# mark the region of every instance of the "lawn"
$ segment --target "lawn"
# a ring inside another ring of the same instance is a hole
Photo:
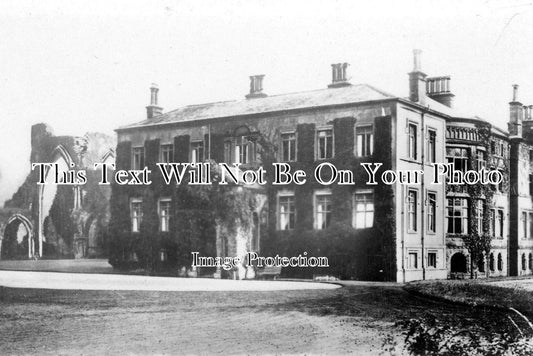
[[[43,355],[162,354],[333,354],[378,355],[401,349],[407,330],[405,323],[414,318],[438,320],[439,325],[456,328],[480,328],[494,334],[502,335],[512,329],[502,313],[492,310],[479,310],[466,306],[449,304],[413,296],[397,285],[372,285],[353,282],[340,289],[326,290],[273,291],[259,292],[189,292],[53,290],[2,288],[0,295],[0,355],[36,354]]]
[[[426,295],[445,299],[450,301],[475,305],[484,305],[507,309],[508,308],[515,308],[528,317],[533,319],[533,291],[528,290],[516,287],[506,287],[500,286],[481,280],[446,280],[442,281],[420,282],[408,284],[406,289],[424,294]]]

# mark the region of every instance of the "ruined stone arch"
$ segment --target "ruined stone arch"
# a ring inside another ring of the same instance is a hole
[[[12,239],[17,239],[18,230],[21,224],[25,229],[27,234],[26,241],[21,241],[20,245],[24,245],[24,253],[28,258],[33,256],[34,252],[34,231],[33,224],[30,219],[22,214],[18,213],[11,216],[7,221],[3,231],[2,232],[2,237],[0,247],[0,259],[21,257],[17,251],[17,243]],[[19,222],[19,225],[13,226],[15,222]],[[15,236],[8,236],[12,234]]]
[[[38,219],[37,239],[38,244],[35,249],[34,253],[41,257],[43,254],[43,244],[46,240],[43,229],[46,217],[49,216],[53,203],[57,193],[57,185],[53,184],[55,179],[54,174],[51,174],[55,169],[47,169],[44,179],[45,184],[39,184],[39,196]],[[61,172],[69,170],[74,166],[74,161],[72,157],[65,147],[60,144],[54,149],[50,155],[51,159],[49,163],[57,164],[57,170]],[[77,189],[74,196],[76,201],[77,193]]]
[[[113,149],[109,149],[101,158],[101,163],[105,163],[110,164],[115,163],[115,153]]]

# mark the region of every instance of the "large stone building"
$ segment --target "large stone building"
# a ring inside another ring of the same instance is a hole
[[[192,246],[190,235],[204,241],[203,252],[215,256],[241,256],[249,250],[265,256],[296,256],[305,252],[310,256],[329,257],[330,269],[285,268],[284,275],[309,276],[313,274],[332,274],[344,278],[403,281],[456,277],[472,272],[479,276],[532,274],[533,230],[533,201],[530,193],[533,126],[524,120],[524,107],[514,98],[511,103],[510,134],[475,116],[463,114],[452,108],[453,96],[450,90],[450,77],[428,77],[421,70],[419,50],[414,52],[414,69],[409,74],[409,98],[398,97],[366,84],[350,84],[346,78],[347,63],[332,64],[332,81],[325,89],[270,96],[263,91],[263,75],[250,76],[250,92],[241,100],[187,106],[164,113],[158,105],[158,88],[153,85],[146,120],[117,129],[117,169],[141,169],[146,165],[158,176],[157,163],[214,162],[239,163],[241,170],[265,167],[271,183],[271,163],[288,162],[292,171],[303,169],[308,177],[306,184],[265,185],[252,190],[257,202],[250,210],[252,226],[237,233],[209,215],[210,208],[194,206],[193,192],[160,183],[161,179],[149,186],[113,185],[112,214],[113,238],[111,263],[121,266],[152,260],[160,267],[176,268],[190,265]],[[458,171],[487,169],[500,171],[504,179],[500,184],[452,185],[445,179],[434,185],[433,163],[448,162]],[[424,171],[418,182],[369,185],[361,163],[382,163],[379,171]],[[327,161],[338,169],[353,172],[354,184],[320,184],[313,177],[314,168]]]
[[[56,136],[47,124],[35,124],[31,130],[31,150],[30,163],[56,163],[59,172],[85,169],[87,173],[87,183],[80,185],[51,184],[54,175],[52,170],[47,170],[45,184],[38,184],[39,176],[38,169],[32,170],[12,198],[4,203],[4,208],[0,210],[0,259],[52,258],[75,258],[102,257],[106,255],[105,235],[109,218],[109,205],[110,187],[98,185],[99,175],[93,168],[93,164],[99,162],[114,163],[114,149],[116,142],[112,137],[99,133],[88,133],[82,137],[72,136]]]

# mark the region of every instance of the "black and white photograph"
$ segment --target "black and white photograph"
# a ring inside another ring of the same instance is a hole
[[[0,355],[533,355],[533,3],[525,0],[424,1],[262,0],[93,0],[2,0],[0,8]]]

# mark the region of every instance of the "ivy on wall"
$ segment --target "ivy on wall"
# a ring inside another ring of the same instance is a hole
[[[366,185],[366,174],[360,162],[382,162],[385,170],[392,167],[391,145],[376,145],[374,155],[370,157],[358,158],[354,157],[354,132],[355,118],[349,117],[332,120],[335,139],[335,156],[329,161],[338,168],[351,170],[354,174],[356,184],[348,186],[334,184],[326,187],[316,182],[311,177],[318,162],[315,161],[315,124],[299,124],[296,129],[298,140],[298,162],[291,163],[291,169],[303,169],[308,175],[308,182],[303,185],[291,185],[280,187],[268,185],[267,190],[269,204],[268,209],[269,215],[268,228],[263,230],[261,238],[262,255],[271,256],[278,254],[282,256],[297,256],[307,251],[307,256],[323,256],[328,257],[330,268],[285,268],[281,273],[287,277],[311,277],[316,274],[328,274],[347,279],[396,280],[396,245],[394,213],[394,198],[391,186],[379,185],[374,188],[375,210],[373,228],[355,229],[351,226],[352,216],[352,195],[356,189],[369,189]],[[276,224],[277,193],[279,189],[289,189],[295,191],[296,222],[295,229],[290,231],[278,231]],[[314,221],[314,190],[330,188],[332,193],[332,221],[330,226],[323,230],[315,230],[313,225]],[[375,119],[375,142],[391,142],[391,118],[388,116]],[[270,153],[263,156],[263,164],[270,161],[276,154]]]
[[[470,256],[470,268],[471,278],[474,278],[474,273],[480,261],[484,261],[485,266],[487,265],[486,260],[491,251],[493,237],[490,233],[492,221],[491,220],[491,208],[493,208],[493,199],[496,187],[479,183],[473,185],[457,186],[447,185],[447,192],[454,192],[460,189],[468,193],[468,227],[469,234],[450,236],[462,238],[464,246],[468,251]],[[487,167],[494,166],[501,170],[504,176],[503,189],[503,193],[508,193],[510,189],[510,168],[507,160],[501,160],[492,153],[490,146],[493,138],[490,126],[486,124],[478,124],[477,129],[480,137],[478,145],[484,148],[486,153]],[[476,167],[477,163],[477,150],[473,145],[469,152],[469,167]],[[482,201],[483,210],[482,221],[482,226],[478,226],[477,211],[477,201]],[[485,267],[485,271],[489,270]]]

